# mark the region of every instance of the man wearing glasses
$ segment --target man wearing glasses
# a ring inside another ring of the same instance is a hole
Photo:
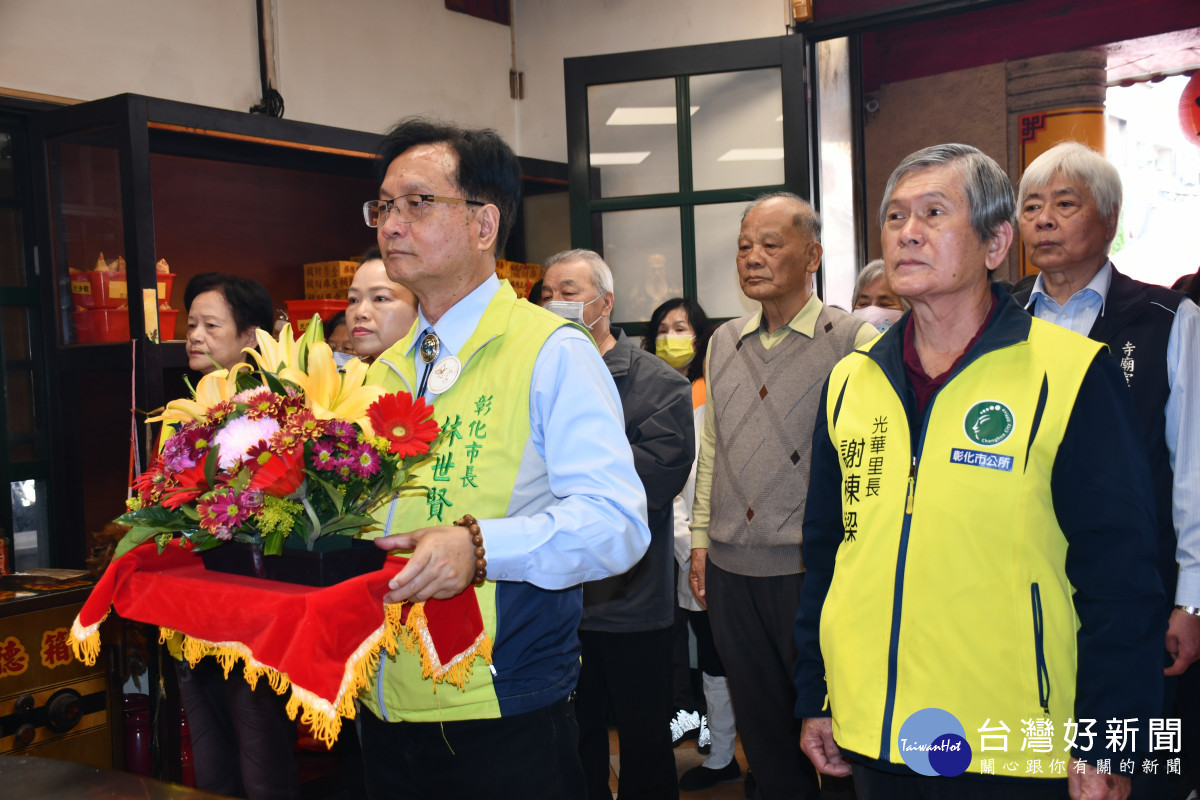
[[[364,204],[365,222],[375,229],[389,277],[413,291],[420,303],[414,328],[371,366],[370,379],[392,390],[404,389],[435,404],[437,420],[452,431],[434,458],[413,476],[427,494],[400,498],[387,510],[382,548],[412,550],[409,563],[392,579],[385,602],[420,601],[474,591],[493,647],[491,669],[478,661],[464,691],[445,686],[438,691],[423,676],[419,656],[402,651],[394,658],[384,656],[362,700],[362,738],[368,793],[378,797],[464,797],[496,792],[530,798],[575,798],[585,794],[571,697],[579,672],[580,583],[625,572],[641,558],[649,543],[644,492],[633,466],[616,388],[592,341],[579,327],[520,299],[495,276],[495,260],[511,229],[519,200],[520,167],[510,148],[494,133],[410,118],[396,125],[382,143],[380,199]]]

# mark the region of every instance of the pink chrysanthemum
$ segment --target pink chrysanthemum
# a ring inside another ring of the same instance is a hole
[[[260,441],[270,441],[279,430],[279,425],[274,419],[252,419],[247,416],[243,416],[228,421],[213,437],[213,443],[220,448],[218,467],[224,470],[230,469],[242,461],[247,460],[249,450],[258,445]]]

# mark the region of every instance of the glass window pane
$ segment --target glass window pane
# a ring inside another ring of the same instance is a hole
[[[601,214],[603,254],[614,275],[614,302],[613,319],[615,323],[648,321],[653,310],[665,300],[683,295],[681,232],[679,208],[663,208],[605,213]]]
[[[588,86],[589,149],[593,175],[591,182],[593,197],[613,197],[673,192],[679,189],[675,82],[671,79]]]
[[[49,500],[45,481],[39,480],[13,481],[10,486],[13,520],[14,564],[17,571],[29,570],[44,565],[46,558],[39,558],[39,549],[45,550],[48,546],[47,504]]]
[[[698,301],[710,318],[729,318],[742,316],[758,309],[758,304],[746,298],[740,289],[736,266],[737,241],[740,230],[741,218],[748,202],[736,202],[697,206],[694,210],[696,237],[697,285]]]
[[[524,230],[525,236],[525,261],[531,263],[543,263],[552,255],[564,250],[571,249],[570,232],[569,197],[568,192],[553,192],[524,196],[522,202],[522,213],[527,223]]]
[[[822,219],[823,270],[824,282],[823,300],[828,304],[852,310],[854,299],[850,297],[857,274],[861,267],[854,215],[851,96],[849,77],[849,57],[848,40],[843,38],[819,42],[818,47],[819,98],[818,107],[820,154],[820,208]]]
[[[0,132],[0,199],[10,200],[16,198],[14,159],[13,150],[13,140],[11,134]]]
[[[30,325],[30,313],[27,309],[18,307],[5,307],[0,309],[0,320],[2,320],[2,331],[5,362],[20,361],[27,361],[31,358],[29,329]]]
[[[19,209],[0,207],[0,285],[9,286],[25,286],[26,282],[21,264],[22,236],[22,217]]]
[[[694,189],[699,190],[783,184],[784,178],[781,69],[768,69],[695,76],[690,78],[690,102],[694,109],[692,119],[692,156]]]
[[[53,140],[48,148],[51,172],[51,240],[54,245],[53,263],[60,280],[60,291],[71,295],[64,307],[85,309],[93,315],[96,308],[110,308],[125,303],[118,295],[124,293],[126,283],[123,279],[112,285],[120,287],[120,292],[112,291],[78,272],[96,270],[101,253],[105,262],[112,263],[124,258],[123,221],[120,193],[119,155],[116,147],[108,144],[112,137],[110,131],[88,131]]]
[[[35,417],[32,369],[20,369],[8,368],[5,375],[6,385],[9,436],[14,442],[33,437],[35,433]]]

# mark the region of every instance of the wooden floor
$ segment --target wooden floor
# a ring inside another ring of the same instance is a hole
[[[746,763],[739,738],[735,748],[735,757],[742,771],[742,777],[735,781],[720,783],[706,790],[680,793],[681,799],[694,800],[744,800],[744,781],[746,770]],[[703,763],[705,756],[698,752],[695,739],[682,742],[675,750],[675,756],[677,775],[681,775],[685,772]],[[616,797],[617,781],[617,774],[619,770],[618,742],[615,730],[610,729],[609,735],[610,747],[610,787]]]
[[[338,757],[318,743],[309,741],[298,752],[301,776],[301,800],[359,800],[365,796],[361,788],[348,785]],[[742,771],[742,777],[737,780],[717,784],[707,790],[692,792],[681,792],[681,800],[743,800],[746,762],[739,739],[735,747],[735,756]],[[702,763],[706,757],[698,752],[696,740],[682,742],[674,751],[678,776]],[[610,785],[615,797],[619,767],[618,742],[615,730],[610,730]]]

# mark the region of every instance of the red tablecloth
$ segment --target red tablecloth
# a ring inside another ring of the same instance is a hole
[[[373,673],[382,649],[397,655],[397,643],[420,659],[433,692],[442,681],[461,688],[469,678],[475,658],[491,659],[491,643],[486,635],[474,591],[466,591],[451,600],[389,606],[382,601],[389,580],[405,562],[391,555],[384,569],[321,588],[207,571],[190,549],[172,544],[159,555],[150,541],[112,562],[73,623],[71,642],[77,658],[92,665],[99,654],[99,626],[112,608],[122,617],[159,626],[164,641],[176,632],[183,634],[183,655],[193,664],[206,655],[216,656],[228,672],[239,658],[246,662],[245,677],[253,686],[264,675],[279,694],[292,689],[287,711],[294,719],[298,711],[317,737],[330,745],[337,738],[342,716],[354,718],[353,698]]]

